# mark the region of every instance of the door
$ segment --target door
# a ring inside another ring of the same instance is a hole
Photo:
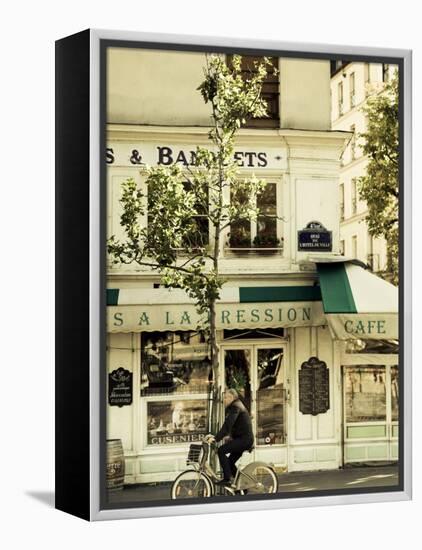
[[[224,387],[236,389],[250,412],[255,439],[255,448],[253,453],[245,455],[243,460],[262,460],[279,465],[286,465],[287,451],[286,431],[287,421],[286,415],[285,360],[286,345],[277,343],[253,344],[246,345],[242,343],[238,345],[233,344],[222,346],[224,371]]]

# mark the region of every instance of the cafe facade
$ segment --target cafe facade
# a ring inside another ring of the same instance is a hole
[[[226,279],[217,308],[217,322],[222,390],[229,386],[238,388],[252,414],[256,444],[254,452],[245,458],[272,462],[276,467],[290,471],[335,469],[350,463],[398,460],[398,421],[397,290],[356,263],[338,254],[338,204],[334,203],[336,157],[345,137],[334,133],[320,145],[320,154],[325,156],[325,174],[313,174],[305,173],[291,174],[295,158],[285,159],[287,148],[279,147],[276,152],[284,159],[284,167],[255,170],[275,186],[275,209],[281,206],[277,234],[282,245],[273,250],[255,248],[236,250],[228,240],[222,243],[221,269]],[[185,467],[187,450],[191,442],[200,441],[207,432],[210,403],[211,364],[205,339],[197,328],[201,322],[193,303],[182,290],[162,288],[155,274],[139,266],[109,269],[107,318],[108,342],[108,437],[122,439],[126,466],[125,483],[132,483],[171,480]],[[148,154],[143,130],[142,141],[127,141],[126,137],[110,144],[116,164],[108,166],[111,196],[127,177],[136,177],[142,186],[142,170],[123,161],[125,146],[128,158],[136,150]],[[192,146],[167,141],[150,143],[151,155],[163,147],[186,159]],[[283,138],[292,153],[293,144],[315,142],[316,136],[291,132]],[[258,146],[247,143],[247,151],[268,159],[276,147],[262,143]],[[312,221],[314,228],[309,239],[303,233]],[[119,229],[114,216],[108,220],[114,223],[114,233]],[[307,199],[312,185],[312,203]],[[182,136],[184,143],[193,136]],[[333,155],[330,169],[328,154]],[[315,247],[300,246],[313,242]],[[332,252],[325,249],[328,241]]]
[[[293,60],[280,60],[280,117],[277,128],[242,128],[238,133],[234,155],[241,175],[263,177],[268,184],[257,205],[267,216],[249,222],[241,240],[234,241],[229,231],[221,241],[220,270],[226,281],[217,304],[217,331],[221,392],[227,387],[235,387],[251,412],[256,448],[243,459],[271,461],[279,471],[305,471],[341,468],[348,464],[398,460],[398,289],[369,272],[363,264],[340,255],[340,218],[338,188],[339,158],[350,136],[347,132],[334,132],[329,129],[329,62],[304,61],[314,72],[313,84],[327,95],[327,108],[320,106],[320,118],[311,117],[304,123],[300,106],[295,120],[293,108],[286,103],[284,113],[291,118],[283,125],[283,79],[303,91],[300,71],[307,68]],[[182,290],[163,287],[155,271],[140,265],[116,265],[107,265],[107,438],[122,440],[125,462],[125,484],[170,481],[185,467],[189,443],[202,440],[208,431],[212,378],[209,352],[194,303]],[[164,125],[158,117],[154,124],[128,118],[116,91],[116,102],[110,101],[107,132],[107,233],[122,239],[120,196],[122,183],[130,177],[145,189],[143,166],[179,164],[183,170],[193,169],[196,146],[207,146],[208,127],[185,118],[182,124]],[[140,222],[147,225],[147,212]],[[131,54],[128,69],[135,62]]]

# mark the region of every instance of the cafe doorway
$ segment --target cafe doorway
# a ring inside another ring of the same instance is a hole
[[[270,461],[276,464],[285,464],[286,433],[287,419],[285,371],[287,348],[286,343],[270,342],[248,343],[244,342],[238,343],[231,342],[222,346],[224,377],[224,389],[233,388],[237,390],[243,402],[250,412],[255,439],[255,448],[253,453],[244,455],[243,461],[258,460]]]

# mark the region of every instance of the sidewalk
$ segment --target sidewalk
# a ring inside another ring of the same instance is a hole
[[[336,470],[309,472],[300,472],[286,473],[278,475],[279,483],[278,493],[307,492],[341,489],[393,486],[398,484],[398,465],[380,466],[350,467],[344,469]],[[123,490],[111,493],[109,503],[129,503],[156,500],[166,500],[170,498],[170,492],[171,482],[158,483],[131,485],[126,485]]]

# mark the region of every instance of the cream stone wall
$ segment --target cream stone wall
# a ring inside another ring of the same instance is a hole
[[[108,123],[177,126],[208,126],[210,122],[210,106],[204,104],[201,96],[197,89],[203,78],[203,68],[206,63],[206,55],[201,53],[119,48],[110,48],[107,54],[107,119]],[[330,130],[330,87],[329,61],[280,58],[279,63],[280,76],[280,111],[281,127],[286,128],[318,130]]]
[[[331,126],[330,115],[330,92],[329,88],[330,70],[329,61],[321,60],[288,59],[282,58],[280,62],[280,103],[281,127],[286,128],[321,130],[329,130]]]
[[[125,48],[112,48],[108,50],[107,67],[107,90],[108,94],[107,119],[109,123],[125,123],[173,126],[182,125],[188,126],[209,125],[210,109],[203,101],[200,94],[196,89],[203,78],[203,67],[206,63],[205,54],[199,53],[163,51]]]

